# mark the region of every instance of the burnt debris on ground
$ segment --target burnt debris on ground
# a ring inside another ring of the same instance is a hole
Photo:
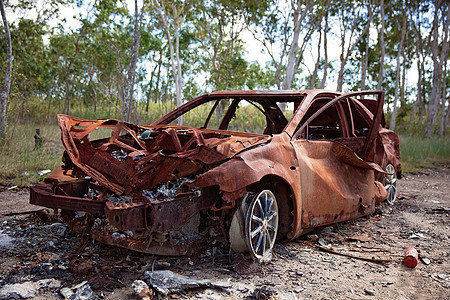
[[[450,261],[448,231],[449,227],[448,208],[450,203],[445,185],[449,176],[448,168],[437,171],[430,170],[428,175],[407,175],[401,182],[402,189],[394,205],[384,204],[378,206],[374,214],[358,219],[320,228],[294,241],[276,243],[272,259],[269,263],[261,264],[242,254],[230,253],[220,242],[212,243],[192,255],[179,257],[150,255],[99,243],[81,225],[88,220],[84,215],[79,216],[78,232],[73,232],[74,224],[68,224],[61,218],[46,210],[31,212],[3,217],[0,224],[0,299],[33,297],[37,299],[127,299],[190,298],[232,299],[239,298],[257,299],[270,298],[284,299],[329,297],[334,298],[420,298],[429,295],[444,299],[449,292],[450,273],[448,267]],[[168,284],[169,276],[161,277],[164,294],[149,274],[163,274],[195,283],[182,288],[170,289]],[[413,247],[419,251],[419,264],[413,269],[404,266],[403,259],[407,247]],[[224,288],[211,286],[210,282],[224,284]],[[195,286],[200,282],[208,286]]]

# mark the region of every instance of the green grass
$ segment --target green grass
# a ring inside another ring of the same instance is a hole
[[[63,149],[60,139],[60,132],[56,122],[56,115],[52,124],[39,124],[35,123],[17,124],[9,123],[7,135],[7,140],[0,144],[0,185],[8,186],[15,185],[22,187],[44,180],[44,176],[38,176],[37,171],[48,169],[52,170],[61,165],[61,160]],[[429,168],[438,165],[450,166],[450,139],[443,137],[434,137],[427,139],[416,135],[400,134],[400,147],[403,172],[417,172],[422,168]],[[237,130],[250,131],[258,131],[262,125],[257,115],[252,107],[244,107],[245,113],[234,121]],[[185,122],[191,125],[202,126],[205,112],[199,112],[186,116]],[[34,138],[35,128],[40,128],[44,143],[41,149],[34,151]],[[151,112],[156,115],[162,115],[160,108],[154,105]],[[99,138],[100,132],[95,132],[91,138]],[[216,122],[215,116],[211,119],[212,123]],[[143,124],[150,123],[155,120],[148,120]]]
[[[37,171],[48,169],[52,170],[61,165],[61,161],[63,150],[60,140],[60,133],[59,128],[56,123],[50,125],[18,124],[14,129],[14,125],[10,125],[8,129],[8,138],[0,144],[0,185],[10,186],[15,185],[22,187],[44,180],[44,176],[37,176]],[[44,143],[40,149],[34,151],[34,140],[35,128],[41,128],[41,135],[44,139]]]
[[[408,135],[400,135],[400,150],[403,169],[404,172],[418,172],[420,168],[431,168],[437,165],[444,165],[448,166],[450,163],[450,139],[447,137],[433,137],[428,139],[420,136]]]

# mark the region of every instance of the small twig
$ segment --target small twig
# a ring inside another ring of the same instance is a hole
[[[154,267],[157,259],[155,254],[153,261],[151,271],[152,269],[152,273],[154,271]]]
[[[0,215],[3,216],[11,216],[20,215],[31,214],[36,213],[42,211],[40,210],[34,210],[32,211],[17,212],[13,212]]]

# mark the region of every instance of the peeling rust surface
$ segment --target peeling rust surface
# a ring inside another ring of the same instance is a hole
[[[30,188],[30,203],[62,210],[86,212],[95,221],[91,231],[92,236],[102,242],[152,254],[183,255],[193,251],[195,242],[214,227],[222,239],[227,239],[227,232],[232,216],[247,194],[262,189],[270,189],[276,194],[282,227],[279,232],[280,238],[295,238],[310,228],[351,219],[372,213],[376,205],[386,199],[387,193],[382,183],[386,164],[392,164],[399,175],[401,171],[398,135],[384,127],[383,105],[384,93],[380,91],[355,92],[346,94],[321,90],[299,91],[221,91],[203,95],[187,103],[150,125],[140,126],[116,120],[87,120],[58,114],[61,139],[65,149],[62,167],[55,170],[44,183]],[[241,105],[252,105],[257,107],[266,123],[262,134],[229,130]],[[171,125],[179,117],[197,107],[209,103],[212,110],[201,128]],[[220,100],[227,108],[216,128],[212,128],[209,123]],[[292,114],[284,114],[278,106],[282,102]],[[108,132],[99,139],[91,138],[99,132]]]

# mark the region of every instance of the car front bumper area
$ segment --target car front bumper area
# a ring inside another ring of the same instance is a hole
[[[36,205],[54,209],[59,209],[67,215],[75,217],[74,212],[84,212],[94,217],[94,225],[89,229],[93,238],[106,244],[122,247],[145,253],[164,255],[185,255],[194,251],[193,243],[197,238],[197,234],[189,234],[187,238],[181,236],[180,232],[185,233],[184,227],[189,227],[200,211],[212,205],[212,197],[207,197],[197,194],[185,195],[171,199],[165,199],[165,201],[125,203],[116,203],[100,197],[88,198],[86,194],[88,187],[88,181],[81,179],[65,182],[49,182],[30,187],[30,203]]]

